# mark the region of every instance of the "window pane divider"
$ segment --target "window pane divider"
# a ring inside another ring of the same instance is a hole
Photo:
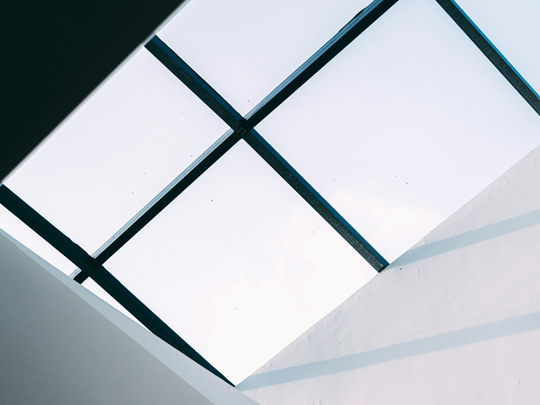
[[[150,331],[155,335],[230,385],[235,386],[227,378],[216,369],[184,340],[144,304],[107,270],[101,265],[95,263],[92,257],[54,226],[14,193],[7,186],[0,184],[0,203],[46,241],[72,262],[91,278]]]
[[[538,95],[535,91],[504,56],[457,4],[454,0],[435,0],[459,27],[498,70],[518,92],[533,109],[536,113],[540,115],[540,99]]]

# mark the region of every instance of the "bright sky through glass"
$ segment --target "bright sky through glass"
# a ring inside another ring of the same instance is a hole
[[[166,43],[243,115],[255,106],[333,36],[361,10],[372,1],[366,0],[280,0],[270,1],[238,0],[192,0],[157,34]]]
[[[375,275],[375,271],[245,143],[241,141],[104,265],[111,272],[213,365],[235,383],[239,382],[339,304]]]
[[[540,143],[540,119],[433,0],[402,0],[256,128],[387,260],[394,259]],[[126,286],[234,383],[240,381],[369,280],[376,272],[242,141],[104,265]],[[6,183],[12,190],[91,254],[225,131],[227,126],[143,48],[50,138]],[[192,0],[158,35],[244,115],[350,20],[368,1],[348,0],[240,1]],[[536,15],[540,12],[536,1],[458,1],[533,86],[540,88]],[[68,274],[74,266],[0,206],[0,227]],[[112,302],[90,279],[83,285],[106,300]]]
[[[503,54],[538,93],[540,92],[540,72],[538,60],[540,53],[540,26],[539,22],[540,12],[540,0],[518,0],[514,1],[504,0],[457,0],[456,2]]]
[[[19,196],[68,236],[90,253],[96,250],[219,137],[229,128],[225,124],[158,61],[144,47],[57,131],[5,184]]]
[[[408,0],[399,2],[370,28],[256,128],[388,261],[393,261],[443,220],[469,200],[540,143],[540,118],[435,2],[427,0]]]

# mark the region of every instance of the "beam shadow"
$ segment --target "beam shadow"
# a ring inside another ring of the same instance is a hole
[[[411,249],[406,252],[395,261],[392,266],[408,264],[455,250],[491,239],[514,232],[536,225],[540,224],[540,210],[536,210],[506,220],[458,235]]]
[[[238,390],[245,391],[287,383],[361,368],[392,361],[485,341],[530,331],[540,328],[540,311],[515,317],[431,336],[351,355],[267,372],[250,376],[237,386]]]

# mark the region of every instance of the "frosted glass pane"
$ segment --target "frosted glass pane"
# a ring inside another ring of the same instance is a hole
[[[157,34],[167,44],[243,115],[249,111],[303,63],[359,12],[369,4],[371,0],[342,0],[338,2],[330,0],[289,0],[267,1],[239,0],[192,0]]]
[[[235,384],[239,382],[263,364],[309,327],[341,303],[377,273],[260,158],[244,142],[237,145],[104,265],[116,277],[213,365]]]
[[[74,270],[77,267],[67,259],[60,253],[8,210],[4,206],[0,205],[0,228],[15,239],[42,258],[64,273],[70,275]]]
[[[536,0],[521,0],[517,1],[503,0],[457,0],[456,2],[492,42],[538,93],[540,89],[540,25],[538,21],[540,14],[540,2]]]
[[[528,105],[435,2],[428,0],[401,0],[311,80],[256,128],[389,262],[396,258],[540,143],[540,119]]]
[[[122,226],[221,135],[229,128],[146,50],[142,49],[57,131],[5,184],[38,212],[91,254]]]

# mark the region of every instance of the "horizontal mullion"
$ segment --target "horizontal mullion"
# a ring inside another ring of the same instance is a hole
[[[171,49],[158,37],[154,36],[145,46],[151,53],[210,108],[228,125],[235,131],[241,131],[241,126],[242,116],[202,78],[192,69]]]
[[[355,17],[331,39],[303,64],[286,79],[253,109],[246,116],[246,128],[252,129],[257,125],[322,68],[397,2],[399,0],[375,0]]]
[[[528,103],[540,115],[540,99],[538,95],[534,90],[510,63],[474,23],[460,7],[452,0],[435,0],[473,42],[479,49]]]
[[[142,209],[112,237],[93,254],[96,265],[102,265],[143,228],[147,224],[164,209],[178,196],[239,141],[240,137],[230,129],[200,156],[162,191]],[[84,273],[80,273],[80,278],[75,280],[79,282],[84,281]]]
[[[254,130],[252,130],[243,137],[243,139],[309,204],[317,212],[356,250],[376,271],[380,272],[389,264],[355,229],[284,159],[263,137]]]
[[[93,260],[91,256],[87,253],[79,246],[38,213],[24,201],[3,184],[0,184],[0,203],[13,214],[40,236],[75,265],[79,268],[85,271],[89,271]]]
[[[92,272],[90,276],[95,282],[139,321],[155,335],[224,381],[232,386],[235,386],[195,350],[145,305],[118,280],[102,266],[97,266]]]

